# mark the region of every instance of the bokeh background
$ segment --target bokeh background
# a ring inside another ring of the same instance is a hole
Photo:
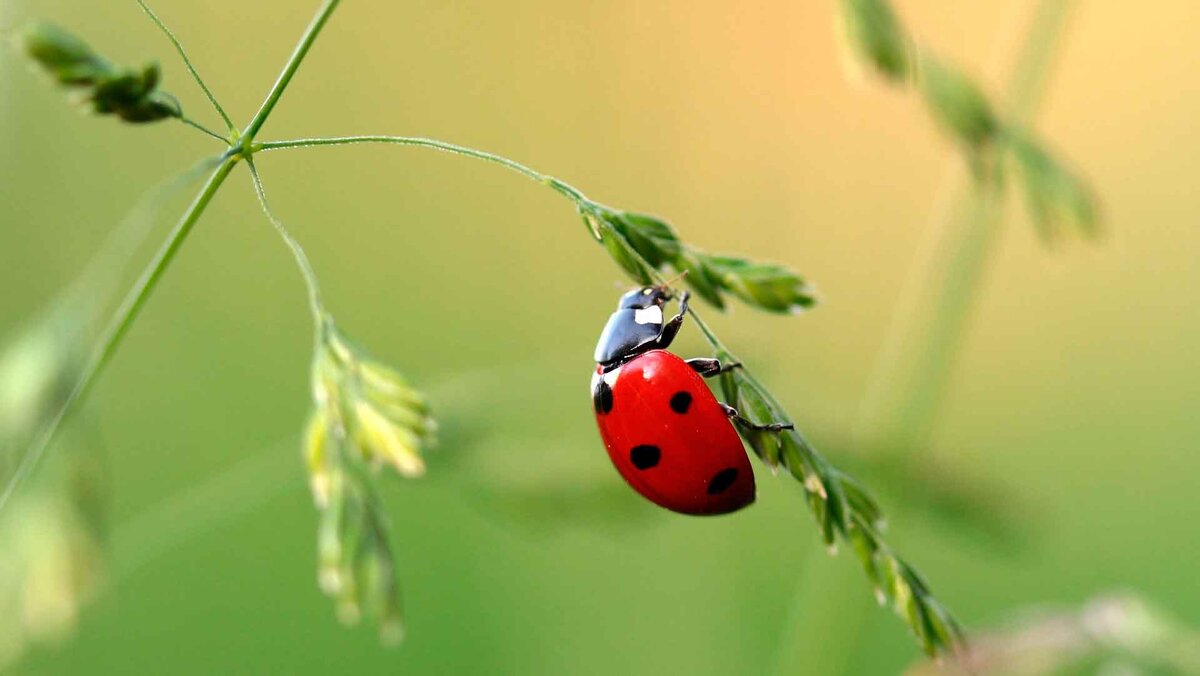
[[[1200,313],[1200,202],[1194,158],[1200,95],[1197,3],[1169,0],[1143,5],[1097,0],[1078,3],[1035,127],[1089,176],[1103,206],[1106,236],[1045,248],[1016,198],[1010,202],[925,459],[998,490],[1008,527],[1003,536],[936,509],[847,453],[856,414],[903,282],[933,222],[958,155],[912,94],[847,76],[830,2],[344,3],[261,137],[380,133],[427,135],[505,154],[569,181],[604,203],[668,216],[688,243],[786,262],[817,283],[825,303],[804,317],[772,317],[741,307],[710,320],[834,461],[862,468],[890,515],[890,537],[969,628],[986,628],[1038,604],[1076,605],[1110,589],[1131,590],[1186,621],[1200,623],[1196,487],[1200,469]],[[624,280],[561,198],[502,169],[419,149],[354,147],[271,154],[259,162],[276,209],[308,249],[341,327],[430,393],[444,430],[425,480],[384,482],[405,596],[409,636],[399,649],[382,648],[370,628],[344,629],[315,585],[314,520],[297,441],[306,410],[310,330],[301,281],[239,170],[205,216],[86,406],[88,443],[108,457],[111,538],[105,587],[67,641],[33,650],[16,673],[694,673],[896,673],[919,657],[902,623],[875,605],[856,561],[825,555],[796,484],[759,471],[759,503],[734,517],[701,520],[668,514],[634,496],[611,468],[596,434],[586,391],[592,346]],[[70,280],[145,189],[217,147],[179,124],[135,128],[81,114],[9,49],[0,64],[0,334],[12,335]],[[315,8],[314,2],[155,1],[234,118],[249,119]],[[897,6],[918,38],[966,66],[993,93],[1004,83],[1034,3],[902,1]],[[37,17],[62,23],[120,62],[158,59],[189,113],[215,123],[167,44],[132,2],[3,0],[0,29]],[[681,353],[705,353],[693,328],[676,344]]]

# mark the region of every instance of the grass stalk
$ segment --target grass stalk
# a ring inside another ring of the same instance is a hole
[[[318,36],[339,4],[341,0],[327,0],[307,28],[284,67],[260,108],[242,134],[243,147],[248,149],[254,138],[267,120]]]
[[[957,360],[973,306],[992,253],[1002,215],[1003,199],[999,171],[971,175],[959,168],[951,185],[953,192],[946,215],[935,223],[922,254],[911,268],[897,304],[897,311],[879,352],[857,422],[859,447],[870,452],[902,456],[919,451],[926,443],[945,391],[946,382]],[[1007,103],[1011,125],[1026,126],[1037,109],[1074,0],[1040,0],[1008,88]]]
[[[115,312],[77,381],[31,446],[25,450],[13,475],[9,477],[0,493],[0,511],[4,508],[14,492],[37,466],[62,423],[74,410],[90,390],[98,376],[113,356],[191,231],[240,159],[249,159],[252,140],[268,118],[322,29],[341,0],[327,0],[306,30],[264,102],[241,136],[240,145],[231,147],[221,158],[221,162]],[[181,45],[174,35],[143,1],[139,0],[139,5],[174,44],[190,73],[225,120],[230,119],[194,68]]]
[[[306,286],[310,308],[315,325],[319,328],[326,317],[326,313],[317,278],[309,260],[301,245],[293,236],[279,217],[274,213],[269,204],[261,177],[252,159],[248,159],[247,163],[258,200],[265,215],[289,248],[301,273]]]
[[[37,465],[64,419],[73,411],[90,390],[98,376],[111,359],[194,226],[236,164],[238,156],[229,152],[206,183],[117,309],[82,372],[81,376],[31,447],[24,453],[16,470],[0,494],[0,509],[2,511],[16,489]]]
[[[931,232],[929,251],[914,263],[903,288],[896,315],[879,352],[856,427],[860,449],[893,460],[915,453],[925,446],[942,398],[997,238],[1002,212],[1003,195],[998,173],[975,174],[957,166],[949,210]],[[774,667],[774,674],[791,673],[801,665],[811,666],[813,654],[831,655],[828,645],[836,646],[831,664],[822,663],[822,673],[844,673],[870,603],[865,597],[848,599],[842,571],[810,561],[797,587]],[[1074,0],[1039,0],[1007,91],[1012,124],[1027,125],[1037,108]],[[810,617],[828,617],[829,612],[839,614],[833,635],[803,631]]]
[[[149,6],[142,0],[136,0],[143,11],[167,38],[171,42],[193,79],[201,89],[213,107],[220,116],[231,134],[236,132],[236,126],[198,72],[178,39],[174,34]],[[215,133],[184,118],[183,121],[194,126],[224,141],[228,140]]]
[[[439,140],[420,137],[377,135],[363,136],[311,138],[266,142],[255,144],[252,148],[253,152],[309,147],[353,145],[360,144],[387,144],[420,147],[485,161],[500,165],[523,175],[537,182],[548,186],[577,203],[591,203],[581,191],[551,176],[539,172],[521,163],[496,154]]]

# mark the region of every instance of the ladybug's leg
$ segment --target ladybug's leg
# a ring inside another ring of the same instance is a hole
[[[676,316],[664,323],[658,337],[654,340],[656,349],[666,349],[674,339],[682,325],[687,311],[688,306],[689,292],[685,291],[680,295],[679,310]]]
[[[722,364],[718,359],[704,358],[692,358],[684,361],[702,377],[709,378],[742,366],[741,362],[733,362]]]
[[[722,403],[720,405],[728,417],[738,423],[751,429],[776,432],[787,429],[794,429],[794,423],[784,423],[780,422],[765,424],[757,424],[741,416],[736,409],[731,406]]]

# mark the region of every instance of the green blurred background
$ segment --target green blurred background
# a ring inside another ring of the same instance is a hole
[[[761,471],[757,506],[730,518],[694,519],[667,514],[628,491],[602,451],[585,391],[593,343],[624,280],[561,198],[502,169],[419,149],[360,147],[281,152],[259,160],[275,208],[309,250],[338,323],[369,351],[402,369],[431,396],[444,430],[425,480],[384,482],[405,596],[409,637],[399,649],[382,649],[370,628],[343,629],[315,584],[314,519],[297,441],[309,402],[310,327],[300,279],[239,170],[206,214],[86,406],[90,440],[110,461],[112,543],[106,586],[69,641],[33,651],[18,673],[659,673],[896,673],[918,657],[904,625],[874,602],[854,560],[825,556],[796,484]],[[902,282],[940,209],[937,197],[958,156],[911,94],[847,77],[830,2],[698,3],[344,2],[261,138],[377,133],[432,136],[501,153],[574,183],[600,202],[667,216],[689,243],[788,263],[817,283],[825,303],[802,318],[764,316],[740,306],[711,322],[839,464]],[[1110,589],[1132,590],[1189,622],[1200,623],[1196,497],[1200,390],[1200,265],[1194,138],[1200,105],[1196,2],[1168,0],[1141,7],[1114,1],[1079,3],[1035,127],[1089,176],[1102,201],[1107,233],[1099,242],[1043,247],[1017,199],[1011,201],[926,458],[1001,489],[1019,535],[996,539],[961,521],[914,507],[909,489],[868,477],[890,515],[890,537],[970,629],[989,626],[1034,603],[1076,604]],[[12,52],[2,51],[0,70],[0,334],[11,335],[63,287],[146,188],[218,147],[178,124],[135,128],[81,114]],[[236,121],[249,119],[315,8],[315,3],[157,0],[154,7],[175,30]],[[132,2],[3,0],[0,29],[41,17],[66,25],[119,62],[162,61],[168,87],[192,115],[216,123],[161,36]],[[897,4],[916,35],[999,91],[1029,19],[1032,3],[904,1]],[[706,351],[693,328],[676,345],[682,354]]]

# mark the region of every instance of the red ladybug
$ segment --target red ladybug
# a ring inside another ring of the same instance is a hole
[[[791,427],[783,424],[755,425],[739,417],[735,409],[718,402],[703,380],[739,365],[724,365],[714,359],[683,359],[666,350],[680,329],[687,309],[688,292],[681,294],[679,314],[664,322],[663,307],[672,297],[664,287],[644,287],[624,294],[602,333],[594,355],[598,366],[592,380],[591,391],[599,430],[613,464],[630,486],[649,500],[671,511],[706,516],[734,512],[754,502],[756,491],[752,469],[731,418],[750,427],[777,430]]]

